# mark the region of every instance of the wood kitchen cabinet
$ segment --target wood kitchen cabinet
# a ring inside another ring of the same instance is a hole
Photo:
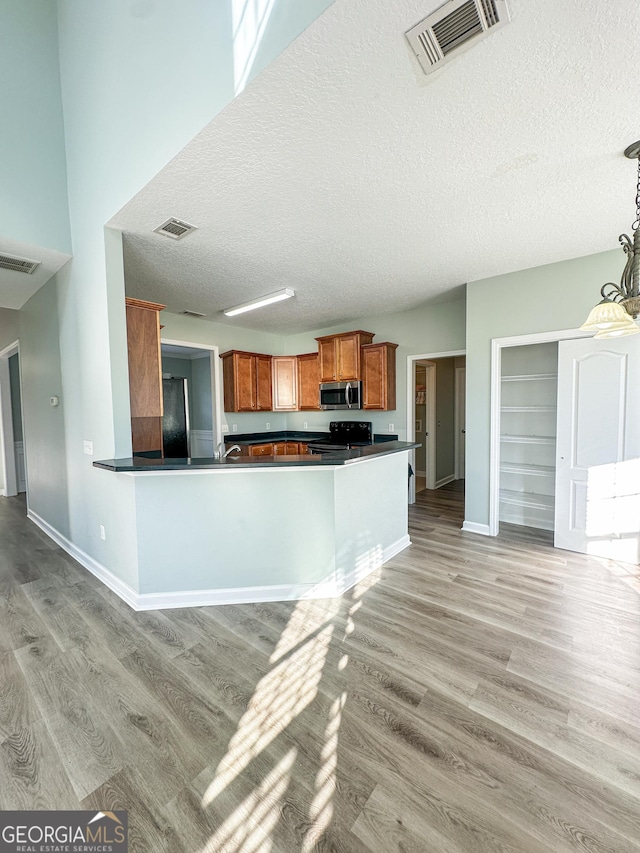
[[[298,377],[297,358],[293,356],[272,356],[272,387],[273,391],[272,406],[273,411],[296,411],[298,407]]]
[[[289,440],[276,442],[248,445],[244,445],[239,455],[261,456],[276,455],[274,456],[308,454],[308,446],[306,442],[301,443]],[[228,441],[226,445],[231,446]]]
[[[132,441],[133,453],[156,451],[162,453],[162,427],[163,405],[161,357],[160,348],[160,327],[159,314],[166,306],[155,303],[129,298],[125,298],[126,314]]]
[[[224,407],[225,412],[270,411],[272,404],[272,359],[270,355],[231,350],[220,355],[223,361]]]
[[[319,386],[320,382],[319,359],[318,353],[309,353],[296,356],[297,366],[298,410],[319,410]]]
[[[358,330],[350,332],[316,338],[319,348],[319,362],[320,382],[344,381],[357,380],[361,379],[361,347],[372,342],[375,333]]]
[[[249,445],[248,450],[248,455],[253,457],[258,456],[263,456],[274,455],[274,446],[271,442],[267,444]]]
[[[363,345],[361,350],[362,368],[363,409],[374,410],[396,410],[396,350],[398,345],[390,342],[382,342]]]

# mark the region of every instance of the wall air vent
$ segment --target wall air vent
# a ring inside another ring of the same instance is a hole
[[[31,274],[39,267],[41,262],[2,254],[0,254],[0,269],[4,269],[22,273]]]
[[[185,310],[180,312],[181,315],[190,317],[201,318],[206,316],[206,314],[189,310]]]
[[[405,35],[421,66],[426,74],[432,73],[457,53],[510,21],[510,17],[506,0],[451,0],[410,29]]]
[[[171,218],[155,229],[154,232],[161,234],[177,241],[193,231],[197,230],[197,226],[192,225],[181,220]]]

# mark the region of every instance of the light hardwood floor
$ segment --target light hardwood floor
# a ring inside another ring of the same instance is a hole
[[[0,498],[0,808],[128,809],[134,853],[253,853],[307,851],[450,853],[561,853],[567,851],[626,853],[640,849],[640,584],[633,568],[552,549],[548,536],[506,525],[498,540],[463,533],[460,483],[421,494],[411,512],[411,546],[340,600],[191,609],[135,614],[26,520],[21,500]]]

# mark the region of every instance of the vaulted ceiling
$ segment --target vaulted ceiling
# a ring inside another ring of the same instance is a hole
[[[205,312],[208,319],[285,334],[322,327],[353,318],[407,309],[429,300],[451,297],[465,282],[614,248],[618,233],[629,229],[634,218],[635,164],[621,155],[626,145],[640,137],[640,100],[634,59],[640,39],[640,8],[635,0],[605,4],[589,0],[509,0],[512,21],[427,78],[420,68],[403,33],[439,5],[440,0],[338,0],[111,220],[124,231],[127,293],[167,304],[169,310]],[[222,316],[222,309],[284,287],[294,288],[297,298],[230,320]],[[199,229],[178,242],[152,232],[170,215],[191,222]]]

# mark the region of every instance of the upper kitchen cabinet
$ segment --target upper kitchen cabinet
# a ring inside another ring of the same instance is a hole
[[[309,353],[296,356],[297,362],[298,410],[319,410],[319,385],[320,381],[319,364],[319,358],[318,353]]]
[[[297,358],[293,356],[274,356],[272,359],[273,411],[296,411],[298,407],[298,381]]]
[[[225,412],[241,412],[270,411],[272,406],[272,356],[242,351],[231,350],[220,355],[223,361],[224,405]]]
[[[132,441],[133,452],[162,451],[162,426],[163,402],[160,345],[160,327],[159,314],[166,306],[158,304],[130,298],[126,298],[126,312]]]
[[[360,330],[316,338],[319,346],[319,360],[320,382],[344,381],[357,380],[361,379],[361,346],[368,344],[373,340],[374,334]]]
[[[363,409],[376,410],[396,410],[396,354],[397,344],[388,342],[366,344],[361,348],[362,369]]]

